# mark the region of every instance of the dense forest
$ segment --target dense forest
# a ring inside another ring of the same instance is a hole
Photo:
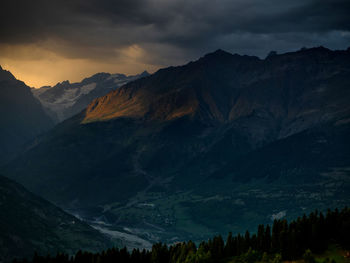
[[[112,248],[97,254],[79,251],[75,256],[71,256],[64,254],[58,254],[54,256],[40,256],[36,254],[31,260],[14,260],[13,263],[43,263],[47,262],[58,263],[107,263],[111,262],[140,263],[152,263],[223,262],[251,263],[259,261],[275,263],[282,262],[282,260],[292,260],[303,259],[308,263],[314,263],[315,260],[312,253],[322,253],[332,244],[336,244],[345,249],[350,249],[350,208],[346,207],[340,211],[336,208],[334,211],[328,210],[326,214],[316,211],[307,216],[305,215],[289,223],[285,219],[279,220],[275,220],[272,226],[266,225],[259,225],[256,233],[252,234],[247,231],[244,235],[239,234],[234,236],[230,232],[225,241],[220,235],[198,245],[191,241],[174,244],[169,246],[161,243],[154,244],[151,250],[137,250],[129,251],[125,248],[121,249],[116,248]]]

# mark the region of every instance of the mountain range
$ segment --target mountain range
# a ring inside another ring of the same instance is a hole
[[[60,122],[78,113],[88,106],[91,100],[104,95],[113,89],[117,88],[129,82],[149,75],[148,71],[145,71],[138,75],[128,76],[121,74],[98,73],[90,77],[84,79],[80,82],[76,83],[71,83],[68,81],[64,81],[53,86],[45,86],[38,89],[32,89],[33,94],[42,104],[46,112],[53,120],[56,123]]]
[[[92,100],[85,110],[64,121],[38,139],[37,143],[18,157],[1,168],[2,173],[22,184],[30,190],[69,211],[80,216],[106,233],[124,234],[150,241],[165,241],[169,243],[189,239],[199,241],[218,233],[241,232],[250,229],[258,223],[271,223],[274,218],[291,218],[304,212],[349,204],[350,198],[350,152],[349,148],[350,120],[350,50],[333,51],[323,47],[317,47],[263,58],[243,56],[218,50],[186,65],[162,69],[153,74],[128,83],[101,97]]]

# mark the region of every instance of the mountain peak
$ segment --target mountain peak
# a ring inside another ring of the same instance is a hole
[[[315,53],[319,54],[317,53],[325,54],[323,53],[328,53],[332,52],[331,50],[325,47],[321,46],[317,47],[309,48],[301,49],[301,52]]]
[[[221,49],[218,49],[215,51],[207,54],[203,57],[229,57],[233,56],[232,54],[228,52]]]
[[[204,60],[211,60],[219,62],[229,62],[233,60],[237,62],[246,61],[253,61],[260,60],[259,58],[255,56],[244,55],[236,54],[238,53],[233,54],[224,50],[220,49],[217,50],[211,53],[206,54],[205,56],[200,59],[199,60],[199,61]]]
[[[55,87],[58,86],[65,86],[70,84],[69,80],[65,80],[61,82],[58,82],[55,86]]]
[[[11,72],[4,69],[0,66],[0,81],[5,80],[15,80],[15,77],[13,76]]]
[[[83,79],[81,83],[85,84],[89,84],[89,83],[102,81],[106,79],[112,75],[110,73],[100,72],[101,73],[97,73],[89,77]]]
[[[227,54],[231,55],[232,54],[222,49],[218,49],[212,53],[217,54]]]
[[[275,51],[273,50],[269,52],[266,58],[267,59],[278,55],[277,51]]]
[[[141,77],[145,77],[150,75],[150,73],[146,70],[144,71],[140,74],[138,75]]]

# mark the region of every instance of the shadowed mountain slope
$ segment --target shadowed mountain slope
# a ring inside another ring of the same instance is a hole
[[[53,254],[60,252],[65,252],[71,254],[75,253],[82,248],[97,252],[112,245],[111,242],[96,230],[43,199],[29,192],[22,186],[0,175],[0,207],[1,211],[0,216],[0,260],[5,261],[9,261],[14,257],[31,257],[36,252],[42,255]]]
[[[38,135],[53,127],[53,123],[45,113],[40,103],[32,94],[29,87],[25,85],[22,81],[17,80],[9,71],[3,70],[0,66],[0,114],[1,118],[0,133],[0,164],[12,158],[13,156],[20,148],[24,144],[29,142]]]

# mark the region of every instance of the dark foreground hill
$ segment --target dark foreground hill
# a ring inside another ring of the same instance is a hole
[[[29,192],[22,186],[0,175],[0,262],[8,261],[15,257],[20,258],[33,256],[35,251],[42,255],[51,254],[58,252],[73,254],[83,247],[89,251],[98,251],[106,248],[112,245],[110,241],[96,230],[43,199]]]
[[[170,242],[180,241],[185,239],[202,240],[215,234],[241,231],[262,222],[269,223],[273,218],[294,217],[302,212],[349,204],[350,198],[350,160],[349,156],[350,112],[350,51],[333,51],[320,47],[269,57],[263,60],[256,57],[235,55],[219,50],[181,67],[172,67],[160,70],[152,75],[127,84],[92,102],[85,111],[65,121],[43,137],[37,145],[2,169],[5,174],[17,180],[36,193],[65,208],[73,211],[107,231],[123,231],[151,241],[164,240]]]

